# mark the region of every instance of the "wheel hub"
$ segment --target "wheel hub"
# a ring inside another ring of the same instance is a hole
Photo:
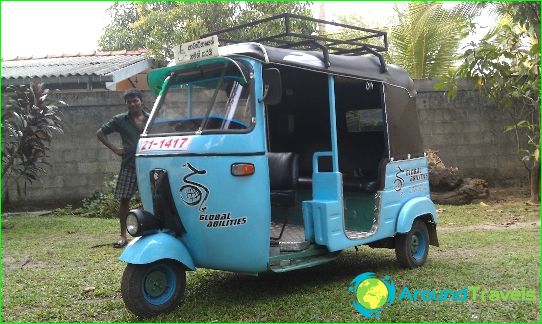
[[[159,296],[164,293],[167,289],[168,285],[167,284],[167,276],[164,272],[160,271],[154,271],[149,273],[145,281],[145,290],[150,297],[155,297]]]
[[[417,253],[420,246],[420,242],[418,237],[416,236],[418,235],[413,235],[411,241],[411,251],[414,255],[415,254]]]

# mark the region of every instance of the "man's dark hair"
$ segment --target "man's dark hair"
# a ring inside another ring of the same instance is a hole
[[[138,97],[141,101],[143,100],[142,96],[143,96],[141,91],[140,90],[135,88],[132,88],[125,91],[123,97],[126,103],[128,97]]]

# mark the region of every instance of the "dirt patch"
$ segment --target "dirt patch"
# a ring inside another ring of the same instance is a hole
[[[3,255],[2,260],[2,270],[7,271],[18,270],[32,268],[44,268],[48,267],[47,263],[41,261],[33,260],[30,256],[26,256],[22,258],[14,258],[8,255]]]
[[[521,201],[528,202],[530,197],[530,189],[527,187],[491,187],[490,190],[490,194],[487,199],[479,200],[482,201],[494,203],[505,202],[517,202]]]
[[[481,251],[481,249],[469,248],[461,247],[463,248],[453,248],[447,247],[445,248],[441,246],[440,248],[435,248],[431,247],[431,257],[441,258],[445,258],[447,259],[451,257],[456,258],[459,256],[463,259],[473,258],[480,254],[487,255],[488,251]]]
[[[41,210],[37,211],[31,211],[25,212],[27,211],[19,212],[7,212],[2,214],[2,216],[42,216],[49,215],[53,213],[51,210]]]
[[[439,232],[459,232],[463,231],[484,230],[501,230],[529,228],[536,229],[540,229],[540,220],[535,221],[519,222],[508,221],[501,223],[494,223],[474,225],[460,226],[440,226],[438,229]]]

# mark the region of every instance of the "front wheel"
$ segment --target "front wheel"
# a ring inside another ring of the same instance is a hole
[[[404,234],[397,234],[395,240],[395,248],[396,256],[401,266],[405,268],[414,268],[422,266],[426,262],[429,248],[429,238],[427,226],[424,221],[417,219],[413,224],[411,230]]]
[[[128,310],[137,316],[145,318],[155,316],[162,313],[168,313],[175,309],[183,301],[186,284],[186,277],[185,270],[182,265],[177,262],[170,260],[160,260],[149,264],[128,264],[123,275],[121,285],[122,298]]]

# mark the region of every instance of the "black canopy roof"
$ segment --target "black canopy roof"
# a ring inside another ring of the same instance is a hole
[[[283,13],[220,30],[214,31],[201,36],[203,38],[216,35],[220,43],[226,45],[219,51],[221,55],[236,54],[248,55],[268,63],[295,66],[325,73],[348,76],[381,82],[394,86],[406,89],[412,98],[415,94],[413,83],[407,73],[397,66],[387,65],[381,53],[388,50],[387,33],[372,29],[288,13]],[[342,36],[338,37],[337,30]]]
[[[286,65],[328,74],[354,77],[384,83],[385,92],[385,109],[387,117],[388,131],[388,158],[393,157],[397,159],[422,156],[424,151],[416,110],[416,91],[412,80],[404,69],[394,65],[387,65],[384,72],[381,68],[381,63],[378,57],[371,54],[356,56],[350,56],[329,54],[329,67],[324,62],[324,56],[322,52],[277,48],[254,43],[242,43],[219,48],[219,54],[224,56],[235,55],[242,55],[249,56],[270,64]]]
[[[231,55],[236,54],[249,56],[265,62],[298,67],[330,74],[348,76],[381,82],[407,90],[410,97],[415,96],[416,92],[414,87],[414,83],[405,70],[395,65],[390,64],[386,65],[386,71],[382,71],[379,58],[371,54],[356,56],[337,55],[329,54],[329,66],[326,67],[324,55],[321,51],[310,51],[279,48],[271,47],[256,43],[243,43],[221,47],[219,50],[220,55]]]
[[[387,65],[381,52],[388,50],[387,34],[381,31],[285,13],[217,31],[201,36],[205,37],[216,35],[221,43],[227,45],[219,48],[220,56],[245,55],[269,64],[284,65],[328,74],[351,77],[383,83],[389,158],[407,158],[423,155],[423,145],[416,112],[416,91],[412,80],[404,69],[394,65]],[[337,27],[348,37],[341,39],[316,29],[316,24],[329,26],[330,30]],[[259,37],[248,39],[243,38],[244,31],[251,28],[263,33]],[[301,26],[309,27],[303,31]]]

